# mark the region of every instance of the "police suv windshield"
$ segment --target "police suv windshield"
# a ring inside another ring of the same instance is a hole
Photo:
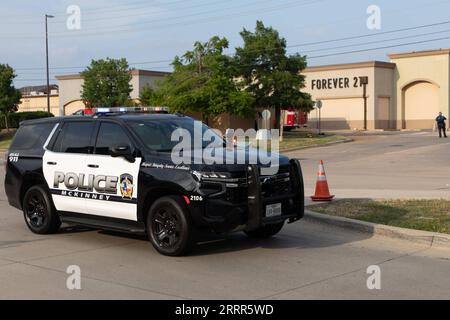
[[[174,147],[179,144],[182,139],[187,139],[190,137],[192,148],[205,148],[210,146],[212,142],[216,146],[224,144],[223,138],[210,128],[202,123],[189,118],[181,118],[177,119],[170,119],[133,121],[129,121],[128,124],[139,137],[148,149],[160,152],[171,152]],[[179,134],[176,135],[177,139],[172,140],[172,134],[178,130],[176,129],[182,129],[189,136],[185,137],[184,134],[181,139]],[[198,130],[199,134],[201,131],[201,143],[194,144],[194,130]]]

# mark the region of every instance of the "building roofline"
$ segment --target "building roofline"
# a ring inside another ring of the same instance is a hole
[[[79,79],[83,79],[83,77],[79,74],[73,74],[69,75],[58,75],[54,77],[58,80],[68,80]]]
[[[21,98],[32,99],[43,98],[47,98],[47,94],[38,95],[34,95],[22,94]],[[59,93],[57,94],[50,94],[50,97],[59,97]]]
[[[395,63],[380,61],[368,61],[364,62],[348,63],[342,64],[338,64],[318,66],[314,66],[305,68],[303,72],[313,72],[323,71],[338,70],[347,69],[370,68],[382,68],[393,69],[397,66]]]
[[[399,59],[403,58],[420,57],[426,56],[441,55],[450,55],[450,48],[446,48],[442,49],[436,49],[432,50],[416,51],[400,53],[396,53],[388,54],[389,58],[392,59]]]
[[[25,86],[18,89],[20,91],[22,95],[31,95],[32,92],[37,92],[46,94],[47,90],[47,86],[46,84],[44,85]],[[57,90],[59,90],[59,86],[56,84],[49,84],[50,91]]]
[[[172,74],[171,72],[154,71],[150,70],[144,70],[134,69],[136,70],[132,70],[131,73],[132,75],[136,75],[153,76],[166,76]]]
[[[146,70],[134,69],[136,70],[131,70],[130,74],[136,76],[166,76],[171,74],[171,72],[154,71],[150,70]],[[83,79],[83,77],[79,74],[72,74],[68,75],[61,75],[56,76],[54,77],[58,80],[68,80]]]

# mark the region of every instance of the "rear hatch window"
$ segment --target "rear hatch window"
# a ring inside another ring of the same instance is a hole
[[[20,126],[14,137],[9,150],[14,152],[21,151],[22,155],[43,155],[44,151],[43,149],[44,145],[48,138],[52,130],[56,124],[54,123],[42,123],[38,124],[29,124]]]

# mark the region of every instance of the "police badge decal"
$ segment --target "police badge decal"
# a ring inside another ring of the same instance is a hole
[[[133,176],[129,174],[122,174],[120,177],[120,189],[122,196],[122,198],[131,200],[133,196],[133,191],[134,187],[133,182]]]

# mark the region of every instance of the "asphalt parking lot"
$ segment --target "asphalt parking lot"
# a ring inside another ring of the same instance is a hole
[[[145,239],[129,235],[67,226],[58,235],[38,236],[28,232],[20,212],[8,206],[2,184],[0,190],[0,299],[54,298],[59,299],[320,299],[418,299],[423,298],[450,299],[450,250],[432,248],[428,246],[329,226],[306,219],[286,227],[276,238],[262,241],[248,239],[242,234],[234,234],[227,237],[212,236],[204,239],[192,256],[172,258],[159,255]],[[341,195],[352,190],[366,190],[376,192],[377,188],[416,193],[450,192],[441,186],[449,181],[449,143],[423,135],[423,143],[418,135],[400,135],[393,138],[367,137],[354,143],[324,148],[304,150],[297,153],[304,161],[306,183],[309,190],[313,189],[316,160],[323,157],[327,162],[328,174],[337,194]],[[371,264],[381,267],[381,290],[369,290],[365,284],[369,276],[365,271]],[[81,290],[67,290],[67,268],[70,264],[81,267]],[[389,176],[394,180],[406,173],[408,181],[397,184],[388,180]],[[437,166],[429,167],[432,155]],[[0,179],[3,183],[3,168],[1,168]],[[388,166],[379,161],[391,161]],[[350,171],[355,174],[345,179]],[[438,168],[448,174],[439,174]],[[402,147],[388,147],[395,144]],[[364,163],[369,170],[363,170]]]
[[[438,138],[437,133],[427,132],[406,132],[402,133],[394,132],[395,133],[376,134],[364,136],[353,136],[354,142],[319,148],[308,149],[287,153],[291,157],[301,158],[307,195],[311,195],[314,191],[318,160],[324,160],[329,185],[332,193],[339,198],[450,198],[450,139]]]

